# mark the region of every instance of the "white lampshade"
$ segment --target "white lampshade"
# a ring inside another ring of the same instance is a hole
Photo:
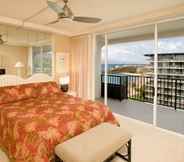
[[[65,85],[69,84],[70,79],[69,76],[62,76],[64,77],[60,77],[59,81],[60,85]]]
[[[19,61],[19,63],[18,61],[15,65],[15,68],[20,68],[24,67],[24,64],[23,63]]]

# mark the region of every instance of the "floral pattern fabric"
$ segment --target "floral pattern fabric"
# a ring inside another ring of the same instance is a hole
[[[61,89],[60,91],[59,87],[56,82],[44,82],[46,83],[42,82],[44,83],[37,83],[36,86],[37,96],[45,95],[50,94],[57,93],[61,93]]]
[[[44,95],[35,98],[31,98],[15,102],[0,105],[0,146],[6,151],[10,158],[15,162],[49,162],[53,159],[54,151],[55,146],[103,122],[108,122],[113,124],[117,124],[117,122],[110,110],[103,104],[99,102],[95,102],[83,100],[79,98],[70,96],[62,93],[52,93],[54,94]]]
[[[35,97],[40,97],[38,96],[49,94],[56,93],[60,92],[59,88],[56,83],[57,82],[45,82],[41,83],[35,83],[25,84],[17,86],[14,86],[0,87],[0,104],[8,103],[30,98]]]
[[[26,85],[14,86],[0,87],[0,104],[2,104],[12,102],[18,101],[24,99],[26,99],[32,97],[36,97],[36,93],[35,88],[36,90],[36,84],[24,84]]]

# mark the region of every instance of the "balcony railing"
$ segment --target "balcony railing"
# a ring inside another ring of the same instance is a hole
[[[154,78],[151,76],[129,75],[118,75],[114,74],[112,75],[108,75],[107,77],[108,89],[107,87],[108,96],[109,98],[113,98],[121,100],[126,99],[138,100],[139,101],[153,103],[154,95]],[[157,83],[158,86],[157,91],[157,104],[174,108],[175,109],[183,109],[184,111],[184,79],[177,79],[163,78],[159,76]],[[101,95],[104,96],[104,75],[102,75],[101,78]]]

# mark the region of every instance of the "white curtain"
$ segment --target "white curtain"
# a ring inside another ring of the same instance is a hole
[[[70,90],[75,91],[79,97],[81,97],[87,99],[92,99],[93,87],[93,73],[93,64],[92,59],[93,61],[92,40],[92,35],[84,35],[86,36],[73,37],[71,41],[71,46],[70,65]]]

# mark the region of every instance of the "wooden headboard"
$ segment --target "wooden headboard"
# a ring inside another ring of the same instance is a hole
[[[35,74],[28,78],[24,79],[20,77],[13,75],[3,75],[1,76],[0,74],[0,87],[7,86],[16,85],[29,83],[33,83],[44,82],[53,81],[53,78],[47,75],[48,74],[43,74],[42,73],[38,74]]]

